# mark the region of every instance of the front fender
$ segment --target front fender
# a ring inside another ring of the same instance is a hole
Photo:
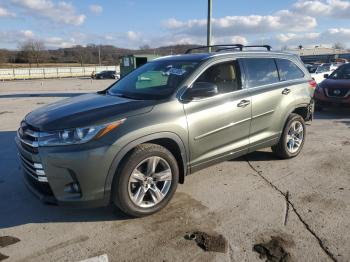
[[[105,185],[105,199],[110,199],[111,195],[113,180],[116,174],[118,168],[122,160],[127,153],[138,145],[154,140],[159,139],[169,139],[173,140],[177,144],[180,149],[181,153],[181,158],[183,162],[184,171],[184,177],[188,172],[188,168],[187,166],[189,154],[188,153],[184,143],[180,137],[176,134],[172,132],[158,132],[160,133],[155,133],[147,135],[132,141],[126,145],[118,152],[113,161],[109,169],[108,174],[106,178]]]

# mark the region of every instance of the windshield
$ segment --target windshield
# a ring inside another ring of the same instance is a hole
[[[152,100],[163,99],[169,97],[198,65],[198,62],[188,61],[171,61],[154,61],[146,64],[133,71],[129,74],[117,82],[108,90],[108,94],[113,95],[121,96],[133,99],[144,100]]]
[[[321,65],[318,67],[317,68],[316,73],[321,73],[325,72],[330,71],[330,64],[324,64],[326,65]]]
[[[350,65],[343,65],[334,71],[329,77],[331,79],[350,79]]]

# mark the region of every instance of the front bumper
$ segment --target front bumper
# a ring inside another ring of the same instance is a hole
[[[342,106],[349,107],[350,107],[350,96],[342,97],[336,98],[338,97],[332,97],[326,96],[325,91],[322,89],[321,89],[316,92],[315,91],[314,97],[315,103],[319,106],[339,106],[344,107]]]
[[[105,191],[106,178],[110,167],[116,154],[113,145],[103,145],[94,143],[90,143],[74,146],[46,147],[38,148],[37,152],[30,152],[20,141],[18,137],[15,137],[16,142],[22,167],[25,182],[28,188],[42,201],[46,203],[75,207],[94,207],[105,206],[110,203],[110,192]],[[42,169],[39,176],[35,175],[37,171],[34,167],[34,163],[36,167],[41,165]]]

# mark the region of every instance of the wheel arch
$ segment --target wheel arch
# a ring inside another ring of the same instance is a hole
[[[105,198],[110,199],[111,195],[113,181],[116,176],[121,163],[126,156],[137,146],[141,144],[147,143],[151,143],[158,144],[166,148],[173,154],[179,165],[179,183],[183,184],[186,176],[188,172],[188,165],[187,167],[188,160],[188,155],[185,145],[180,137],[174,133],[170,132],[161,132],[144,136],[129,143],[120,150],[115,157],[112,163],[107,176],[105,184]]]
[[[298,104],[290,109],[286,114],[284,117],[280,127],[280,134],[279,138],[281,137],[283,130],[286,124],[289,117],[292,113],[295,113],[301,116],[306,121],[307,121],[308,115],[308,110],[309,104],[304,103],[302,104]],[[302,115],[305,114],[306,112],[306,115]]]

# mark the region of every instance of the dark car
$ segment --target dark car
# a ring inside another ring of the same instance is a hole
[[[341,66],[337,69],[330,75],[325,75],[326,79],[319,84],[315,92],[314,96],[316,103],[316,109],[321,110],[325,107],[334,105],[343,106],[350,106],[350,64],[346,64]]]
[[[104,71],[97,73],[95,76],[96,79],[119,79],[119,77],[116,72],[117,71]]]

